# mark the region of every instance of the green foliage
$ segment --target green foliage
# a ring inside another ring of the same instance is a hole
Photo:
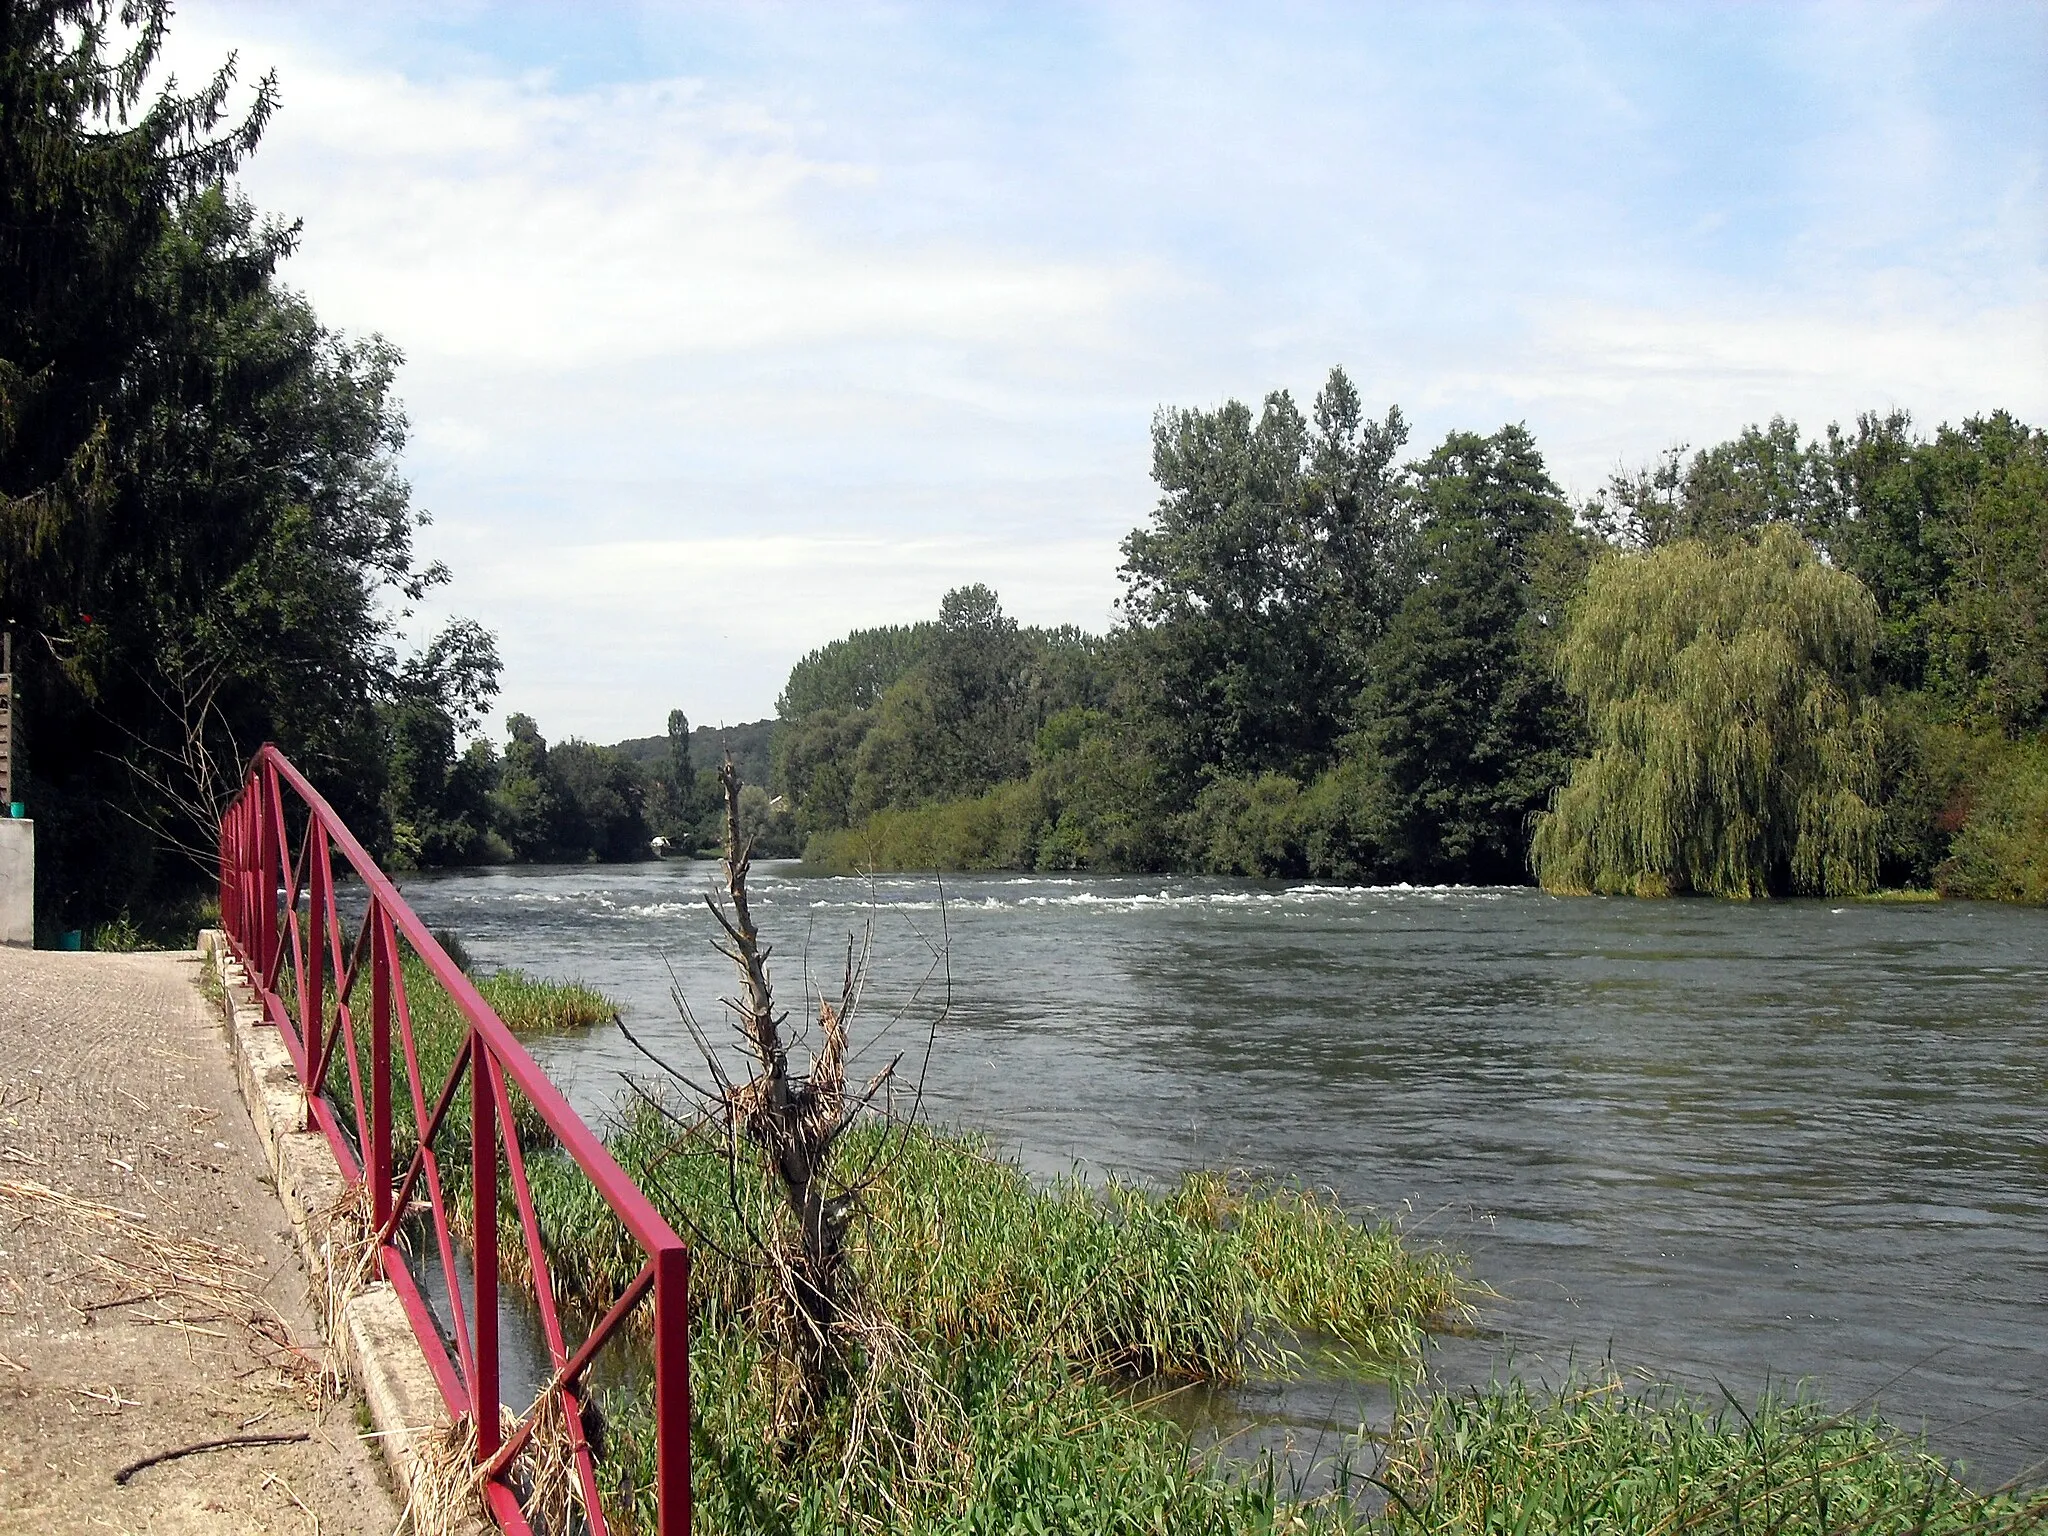
[[[1191,862],[1202,872],[1270,877],[1300,875],[1307,872],[1302,839],[1302,786],[1298,780],[1275,772],[1254,777],[1220,777],[1203,788],[1180,828]]]
[[[1893,693],[1884,700],[1882,735],[1876,752],[1879,776],[1878,878],[1881,886],[1930,889],[1971,809],[1976,790],[2006,753],[2004,744],[1996,737],[1970,731],[1947,718],[1935,699],[1924,693]]]
[[[863,1519],[917,1531],[1153,1529],[1243,1531],[1285,1528],[1271,1483],[1221,1474],[1118,1384],[1141,1372],[1228,1379],[1298,1364],[1288,1340],[1302,1334],[1397,1370],[1411,1369],[1424,1324],[1463,1315],[1466,1291],[1458,1266],[1438,1251],[1410,1249],[1387,1224],[1362,1222],[1322,1193],[1197,1173],[1166,1194],[1061,1181],[1041,1189],[975,1138],[876,1126],[856,1131],[848,1155],[875,1168],[854,1242],[869,1305],[888,1321],[803,1441],[775,1438],[776,1372],[753,1323],[762,1273],[745,1260],[748,1226],[764,1218],[773,1192],[744,1181],[736,1190],[716,1148],[691,1146],[645,1105],[626,1112],[608,1144],[678,1229],[694,1234],[692,1366],[700,1516],[734,1530],[836,1530]],[[581,1178],[560,1175],[558,1158],[535,1162],[535,1196],[562,1291],[599,1307],[638,1270],[636,1251]],[[651,1465],[651,1405],[630,1386],[606,1403],[613,1505],[644,1510]]]
[[[1032,780],[1008,782],[974,798],[948,801],[906,810],[884,809],[852,827],[816,833],[804,847],[804,861],[820,869],[834,871],[1031,869],[1036,866],[1038,838],[1045,821],[1044,803]]]
[[[1271,770],[1297,774],[1319,763],[1347,728],[1347,706],[1362,680],[1364,650],[1395,605],[1405,530],[1392,465],[1408,431],[1397,409],[1377,423],[1364,416],[1357,393],[1341,369],[1332,371],[1307,420],[1284,391],[1268,396],[1258,417],[1235,399],[1212,411],[1162,410],[1153,422],[1153,476],[1162,494],[1149,523],[1124,541],[1125,607],[1133,629],[1126,661],[1135,674],[1132,694],[1154,727],[1166,769],[1191,788],[1206,768],[1229,776]]]
[[[878,816],[975,798],[1029,773],[1039,732],[1060,711],[1099,705],[1108,691],[1102,643],[1070,627],[1047,631],[1022,627],[1002,612],[996,593],[978,584],[947,593],[937,622],[910,630],[862,631],[800,663],[783,702],[808,701],[808,709],[789,718],[777,740],[774,784],[792,801],[799,830],[812,843]],[[869,687],[885,669],[859,660],[876,655],[913,660],[878,694]],[[948,847],[969,833],[969,846],[987,846],[955,816],[955,825],[925,840]],[[892,814],[886,843],[903,844],[903,833],[917,818]],[[857,676],[860,686],[826,688],[820,678]]]
[[[1757,545],[1735,544],[1721,551],[1690,541],[1600,561],[1573,610],[1559,656],[1568,687],[1587,710],[1593,747],[1537,826],[1532,856],[1546,888],[1654,894],[1688,891],[1739,897],[1792,893],[1845,894],[1867,890],[1877,876],[1877,707],[1865,690],[1878,626],[1875,605],[1859,582],[1821,563],[1807,544],[1788,529],[1772,526]]]
[[[743,785],[739,804],[742,840],[751,846],[756,858],[796,858],[802,851],[799,831],[794,814],[783,797],[771,797],[765,789],[756,784]]]
[[[1877,655],[1881,678],[1895,690],[1919,690],[1927,686],[1929,629],[1950,575],[1940,488],[1933,458],[1913,436],[1907,413],[1895,411],[1881,417],[1869,412],[1858,418],[1853,436],[1830,426],[1826,454],[1834,508],[1826,546],[1839,567],[1861,579],[1878,605],[1884,625]]]
[[[1138,733],[1101,710],[1078,706],[1055,713],[1040,730],[1032,748],[1034,769],[1028,778],[1003,783],[977,797],[877,812],[852,827],[828,827],[810,836],[803,853],[807,864],[839,872],[942,869],[1151,870],[1169,867],[1181,857],[1168,789],[1154,761],[1133,738]]]
[[[2048,736],[2018,743],[1999,744],[1995,751],[1979,755],[1976,771],[1965,780],[1959,797],[1965,801],[1964,823],[1948,857],[1934,870],[1934,883],[1944,896],[2048,904]]]
[[[777,715],[785,721],[802,722],[823,711],[853,712],[871,709],[902,678],[926,658],[935,642],[937,626],[928,621],[913,625],[857,630],[808,654],[795,665],[777,702]]]
[[[1526,824],[1563,777],[1574,735],[1572,716],[1552,675],[1549,630],[1585,563],[1566,508],[1526,430],[1508,426],[1488,438],[1455,433],[1415,470],[1414,501],[1423,510],[1417,578],[1372,654],[1372,676],[1360,704],[1363,732],[1382,768],[1385,851],[1391,872],[1408,879],[1519,882],[1526,873]]]
[[[169,7],[146,2],[119,28],[106,4],[58,3],[0,9],[0,388],[0,623],[47,639],[16,647],[22,793],[41,822],[38,905],[43,926],[85,925],[123,909],[163,908],[209,881],[219,812],[236,787],[242,751],[274,739],[325,787],[344,818],[379,843],[386,756],[380,709],[420,695],[392,648],[396,620],[446,573],[413,561],[414,510],[395,463],[405,424],[389,392],[398,354],[380,340],[349,341],[321,327],[309,306],[275,281],[295,230],[259,219],[225,182],[255,146],[275,99],[267,78],[239,123],[226,121],[231,65],[190,96],[147,88],[159,65]],[[449,672],[450,688],[485,688],[495,678]],[[436,702],[460,715],[473,699],[446,695]]]
[[[1926,450],[1943,517],[1937,533],[1948,571],[1939,602],[1931,606],[1927,628],[1929,685],[1973,724],[2017,735],[2048,727],[2048,432],[2026,427],[2001,412],[1943,430]]]
[[[648,857],[652,835],[647,820],[647,802],[657,786],[641,768],[616,748],[596,746],[572,739],[551,749],[532,718],[516,713],[507,720],[508,744],[488,797],[491,827],[504,841],[512,857],[525,861],[578,862],[586,860],[627,861]]]
[[[804,718],[787,723],[776,739],[774,783],[794,800],[801,825],[811,834],[846,828],[852,820],[853,786],[860,750],[871,723],[868,713],[828,707]]]
[[[494,638],[479,626],[458,620],[406,669],[403,694],[382,708],[387,773],[384,806],[390,827],[390,860],[400,868],[496,862],[511,855],[509,848],[491,829],[489,793],[496,779],[496,761],[487,742],[476,741],[458,755],[457,734],[472,727],[483,700],[495,694],[499,667]]]

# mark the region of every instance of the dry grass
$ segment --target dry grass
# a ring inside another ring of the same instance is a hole
[[[414,1449],[411,1488],[401,1528],[416,1536],[443,1536],[477,1527],[490,1528],[477,1449],[475,1420],[467,1416],[439,1435],[423,1437]],[[536,1417],[533,1431],[512,1464],[511,1482],[535,1531],[567,1532],[583,1528],[585,1503],[575,1467],[573,1447],[560,1394],[551,1394],[529,1412]],[[501,1444],[524,1421],[501,1407]]]
[[[36,1227],[84,1263],[84,1275],[107,1289],[105,1296],[72,1305],[84,1314],[129,1307],[146,1323],[223,1339],[242,1331],[256,1357],[273,1373],[279,1387],[317,1399],[329,1393],[334,1376],[324,1351],[308,1351],[293,1341],[284,1319],[260,1292],[267,1275],[256,1261],[232,1245],[161,1233],[137,1213],[63,1193],[37,1182],[0,1180],[0,1208],[15,1227]]]
[[[339,1197],[312,1217],[321,1261],[315,1299],[328,1347],[323,1384],[331,1396],[340,1397],[347,1391],[344,1342],[346,1308],[365,1287],[375,1266],[377,1250],[373,1239],[368,1186],[359,1184],[346,1187]]]

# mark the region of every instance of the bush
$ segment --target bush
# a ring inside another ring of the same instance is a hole
[[[1967,785],[1967,816],[1948,856],[1933,873],[1936,886],[1944,896],[2048,904],[2048,737],[2022,743],[2000,745],[1973,784]]]
[[[1221,777],[1203,788],[1183,825],[1190,861],[1204,873],[1275,877],[1296,876],[1306,873],[1307,863],[1303,848],[1301,818],[1302,784],[1276,772],[1255,777]]]

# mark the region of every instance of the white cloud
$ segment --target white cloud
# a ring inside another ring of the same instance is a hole
[[[509,703],[536,716],[549,731],[623,734],[655,731],[669,706],[682,706],[698,723],[751,720],[766,712],[793,660],[854,628],[931,618],[947,589],[975,581],[995,581],[1010,612],[1024,622],[1060,623],[1077,605],[1106,614],[1116,591],[1114,540],[1056,539],[1028,545],[963,536],[944,538],[726,536],[563,543],[468,561],[464,585],[490,605],[528,617],[500,638],[509,665],[542,678]],[[551,656],[576,658],[574,668],[542,665]]]
[[[1120,295],[1148,277],[1144,268],[1051,261],[942,243],[902,248],[836,236],[805,215],[805,201],[825,189],[857,196],[874,191],[875,169],[805,157],[782,125],[743,103],[720,102],[701,81],[679,80],[561,93],[544,76],[420,83],[396,75],[340,72],[301,55],[281,60],[286,106],[244,179],[257,198],[289,207],[315,203],[292,279],[317,294],[325,313],[350,327],[382,329],[414,354],[534,370],[857,341],[1076,344],[1108,322]]]

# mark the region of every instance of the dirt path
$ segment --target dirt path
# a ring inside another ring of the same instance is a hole
[[[305,1282],[210,1009],[199,993],[197,956],[67,954],[0,948],[0,1425],[0,1531],[393,1533],[401,1516],[378,1460],[358,1434],[353,1400],[321,1395],[317,1331],[305,1301]],[[149,1466],[118,1487],[113,1474],[139,1459],[203,1441],[266,1433],[307,1439],[198,1454]]]

